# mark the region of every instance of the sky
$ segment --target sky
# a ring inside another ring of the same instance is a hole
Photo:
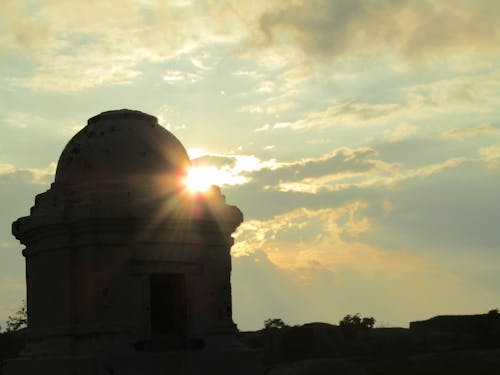
[[[53,180],[58,158],[67,141],[94,115],[107,110],[127,108],[151,113],[185,145],[195,165],[208,169],[230,203],[242,209],[246,219],[234,235],[232,287],[234,319],[240,329],[259,329],[266,318],[281,318],[290,325],[316,321],[336,323],[348,313],[375,317],[378,326],[408,326],[408,322],[443,314],[481,313],[500,306],[500,6],[499,0],[386,0],[234,1],[142,0],[88,1],[53,0],[1,0],[0,9],[0,324],[19,307],[25,295],[23,246],[11,235],[11,222],[29,214],[35,195],[47,190]]]

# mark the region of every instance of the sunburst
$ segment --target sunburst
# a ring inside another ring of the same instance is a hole
[[[187,170],[187,174],[183,181],[184,184],[188,191],[192,193],[202,193],[207,191],[214,183],[213,179],[217,171],[215,167],[201,166],[203,167],[193,167]]]

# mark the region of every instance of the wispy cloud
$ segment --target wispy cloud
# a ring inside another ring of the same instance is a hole
[[[29,181],[34,184],[46,185],[52,180],[55,173],[57,164],[53,162],[46,168],[16,168],[13,164],[7,163],[0,163],[0,180],[6,181],[9,179],[19,177],[25,178]]]
[[[11,127],[20,128],[28,128],[34,125],[36,126],[40,123],[46,121],[38,116],[29,113],[21,112],[11,112],[6,114],[0,118],[0,124],[5,124]]]
[[[215,167],[220,171],[224,171],[234,177],[241,176],[238,180],[242,184],[255,182],[267,189],[277,189],[281,191],[300,191],[304,192],[308,189],[299,189],[298,186],[308,186],[309,192],[315,192],[329,184],[331,180],[347,178],[372,178],[376,175],[386,173],[395,169],[396,165],[391,163],[387,163],[379,159],[377,151],[368,147],[352,148],[342,147],[320,156],[288,161],[279,161],[275,159],[262,160],[254,155],[203,153],[193,160],[193,165],[199,167]],[[297,182],[285,182],[291,179],[302,179]],[[348,189],[351,185],[345,185],[344,181],[341,185]],[[279,181],[278,186],[273,184]]]
[[[495,72],[468,76],[461,76],[419,84],[412,85],[406,89],[406,94],[396,102],[366,102],[352,99],[338,102],[328,105],[326,109],[306,113],[299,119],[292,121],[279,121],[263,130],[282,129],[287,129],[309,131],[307,130],[341,127],[352,127],[372,125],[377,126],[386,125],[396,120],[405,122],[421,120],[439,114],[470,113],[488,113],[500,103],[496,94],[500,86],[500,75]],[[400,124],[397,129],[392,130],[391,135],[387,134],[388,138],[395,140],[415,133],[417,129],[414,125]]]
[[[192,160],[192,165],[197,168],[211,169],[211,173],[207,174],[207,178],[211,179],[211,183],[220,186],[227,186],[242,185],[248,183],[252,180],[252,173],[256,172],[263,169],[274,169],[278,167],[276,160],[272,159],[264,161],[252,155],[232,154],[227,155],[214,153],[205,152],[200,149],[194,152],[198,156]]]
[[[332,174],[328,174],[318,177],[307,178],[297,181],[280,182],[277,186],[267,186],[284,192],[298,192],[310,194],[315,194],[321,191],[338,191],[355,188],[392,187],[397,184],[411,179],[420,178],[425,178],[439,173],[447,169],[459,167],[470,159],[461,157],[459,158],[453,158],[442,162],[426,165],[422,167],[406,169],[380,161],[370,161],[371,167],[368,171],[345,171]]]
[[[456,139],[463,140],[467,138],[470,138],[482,135],[500,135],[500,128],[494,126],[490,124],[485,124],[474,127],[454,128],[446,131],[440,134],[444,139]]]
[[[415,135],[418,131],[418,127],[405,123],[403,123],[394,128],[384,130],[384,137],[390,142],[398,142],[405,139],[409,138]]]
[[[166,2],[111,1],[105,4],[93,1],[84,5],[74,2],[46,1],[33,8],[22,2],[8,1],[0,16],[0,23],[4,27],[2,46],[8,50],[28,54],[36,66],[30,74],[16,77],[10,82],[37,90],[66,92],[75,91],[106,85],[129,84],[142,74],[140,64],[164,62],[178,56],[195,51],[210,43],[224,43],[232,39],[224,35],[216,22],[193,6],[180,7]],[[202,70],[207,68],[202,55],[196,54],[190,57],[193,65]],[[185,19],[190,19],[189,26]]]
[[[336,103],[328,107],[326,110],[317,112],[310,112],[302,119],[291,122],[281,122],[274,124],[273,128],[277,129],[290,128],[294,130],[317,128],[323,128],[339,126],[356,126],[368,124],[376,124],[385,123],[389,117],[394,116],[402,108],[397,104],[374,104],[352,101],[345,101],[347,102]]]
[[[296,105],[295,103],[290,101],[273,103],[268,101],[266,101],[258,105],[246,105],[240,108],[242,109],[240,110],[251,113],[256,113],[273,114],[282,113],[295,107]],[[263,126],[256,129],[255,131],[261,131],[268,130],[271,125],[267,124]]]
[[[177,70],[167,70],[162,77],[164,81],[170,84],[181,83],[194,83],[198,81],[202,78],[202,76],[196,73],[179,71]]]
[[[500,169],[500,146],[488,146],[490,147],[486,147],[480,148],[479,153],[482,158],[487,164],[488,168],[493,171],[496,171]]]
[[[500,88],[500,74],[495,71],[488,73],[469,75],[461,75],[456,77],[438,80],[427,83],[413,85],[409,88],[406,100],[406,107],[413,111],[413,115],[428,115],[429,113],[472,112],[488,112],[498,104],[498,97],[496,94]]]

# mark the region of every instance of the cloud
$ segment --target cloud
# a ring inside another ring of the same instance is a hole
[[[276,189],[283,192],[290,191],[314,193],[324,189],[328,190],[334,188],[329,184],[337,180],[343,189],[358,187],[358,182],[347,185],[347,180],[351,179],[360,180],[359,184],[371,186],[374,182],[361,182],[365,180],[377,180],[397,169],[397,165],[380,160],[377,150],[367,147],[352,148],[342,147],[317,157],[312,157],[291,161],[279,161],[275,159],[262,160],[254,155],[227,155],[212,153],[208,153],[191,161],[195,167],[212,167],[217,169],[220,173],[224,173],[239,181],[238,185],[251,183],[265,189]],[[225,185],[222,180],[215,184]],[[422,174],[424,172],[414,172]]]
[[[32,72],[26,75],[14,77],[10,82],[37,90],[65,92],[81,90],[106,85],[129,84],[142,74],[141,64],[164,62],[178,56],[197,51],[207,45],[230,42],[236,37],[231,33],[224,33],[224,28],[210,17],[211,7],[199,8],[192,5],[180,6],[161,1],[142,2],[132,0],[125,2],[116,0],[104,3],[93,0],[84,4],[72,1],[55,0],[42,2],[32,7],[27,2],[7,1],[0,17],[0,23],[3,27],[2,40],[3,52],[28,56],[34,65]],[[203,70],[208,66],[203,62],[204,55],[197,53],[190,57],[192,64]]]
[[[325,110],[306,112],[301,118],[291,121],[278,121],[272,125],[261,127],[259,131],[278,129],[287,129],[305,131],[330,128],[342,127],[377,126],[390,124],[396,120],[404,120],[394,131],[387,131],[386,136],[391,142],[399,141],[417,132],[417,128],[413,125],[406,124],[405,121],[416,121],[433,117],[438,114],[475,113],[489,113],[500,104],[496,94],[500,87],[500,75],[496,72],[488,73],[464,76],[460,76],[413,85],[406,88],[404,96],[397,100],[385,102],[374,102],[351,99],[332,103]]]
[[[392,164],[381,161],[369,161],[370,168],[365,171],[344,171],[337,173],[328,174],[318,177],[307,178],[300,180],[284,181],[275,186],[269,186],[268,188],[276,189],[283,192],[297,192],[309,194],[316,194],[321,191],[327,191],[334,192],[349,189],[358,188],[370,188],[379,187],[390,188],[399,183],[418,178],[426,178],[444,171],[451,168],[457,168],[465,163],[476,159],[471,160],[463,157],[458,157],[446,160],[442,162],[434,163],[415,168],[405,169],[393,163]]]
[[[216,166],[221,169],[230,168],[234,173],[251,172],[258,171],[265,168],[270,169],[278,168],[275,159],[264,161],[252,155],[232,154],[228,155],[213,153],[207,153],[203,156],[200,156],[191,162],[196,166]]]
[[[28,2],[24,1],[7,0],[2,2],[2,11],[0,14],[0,53],[10,49],[21,48],[30,49],[43,44],[50,40],[52,31],[48,23],[38,17],[33,17],[32,11],[29,6]]]
[[[297,98],[301,93],[304,85],[312,78],[310,70],[300,66],[286,67],[277,71],[273,70],[269,71],[263,70],[259,76],[250,76],[256,81],[252,83],[256,86],[255,90],[259,95],[251,95],[253,92],[247,92],[251,101],[246,103],[240,110],[255,114],[280,114],[288,111],[298,106]]]
[[[263,160],[252,155],[235,155],[207,154],[193,160],[193,166],[214,168],[213,178],[219,174],[228,177],[213,182],[222,186],[251,184],[254,189],[274,190],[283,193],[317,194],[321,192],[338,192],[347,190],[370,189],[378,188],[391,189],[400,184],[419,179],[425,179],[469,164],[484,163],[491,171],[496,170],[500,157],[500,153],[497,146],[480,148],[476,157],[454,157],[435,162],[409,167],[401,163],[384,161],[376,149],[368,147],[351,148],[343,147],[317,157],[304,158],[292,161],[280,161],[275,159]],[[406,135],[407,128],[402,126],[401,131]],[[396,133],[401,140],[404,136]],[[414,131],[410,127],[410,134]]]
[[[311,321],[324,321],[336,323],[343,316],[354,311],[368,311],[379,319],[388,320],[393,323],[404,324],[421,313],[430,314],[428,304],[425,311],[416,308],[416,299],[408,296],[425,295],[438,302],[437,297],[447,295],[454,286],[463,285],[462,280],[457,280],[452,273],[441,267],[431,257],[411,253],[408,249],[387,250],[362,241],[362,236],[374,230],[373,219],[364,214],[368,204],[361,201],[352,201],[341,206],[328,209],[312,209],[300,208],[263,220],[250,220],[243,223],[238,229],[235,236],[236,241],[233,247],[233,289],[236,320],[241,316],[242,323],[254,327],[270,316],[278,316],[295,323]],[[390,312],[395,301],[408,301],[407,309]],[[455,294],[445,303],[439,302],[437,310],[461,300]]]
[[[262,74],[254,70],[238,70],[233,72],[230,74],[237,76],[243,76],[245,77],[260,78]]]
[[[166,70],[163,76],[163,80],[168,83],[170,84],[181,83],[193,83],[198,81],[202,78],[199,74],[188,72],[184,72],[176,70]]]
[[[290,66],[290,61],[298,61],[299,54],[309,60],[326,60],[359,57],[365,59],[383,55],[382,50],[409,60],[429,59],[454,53],[469,53],[475,56],[498,51],[500,33],[496,20],[500,13],[499,4],[487,0],[458,3],[448,0],[437,3],[430,1],[383,1],[375,3],[358,0],[336,1],[319,0],[312,2],[264,1],[186,2],[181,6],[175,2],[130,0],[102,2],[91,0],[83,4],[73,1],[49,0],[32,5],[29,1],[4,0],[0,20],[0,53],[28,57],[34,68],[30,74],[12,77],[12,83],[38,90],[59,91],[78,91],[99,86],[129,84],[142,75],[142,64],[161,63],[186,54],[191,64],[202,71],[211,70],[213,57],[201,52],[206,47],[228,45],[232,56],[251,55],[259,64],[272,70]],[[310,78],[310,70],[299,64],[283,73],[281,78],[293,85]],[[257,89],[268,94],[278,87],[277,82],[264,77],[263,85]],[[285,83],[282,90],[293,96],[293,90]],[[241,70],[242,74],[253,75],[255,70]],[[294,70],[309,71],[305,74]]]
[[[498,103],[498,98],[497,93],[500,86],[500,74],[495,71],[490,73],[486,73],[470,75],[465,75],[414,85],[409,88],[406,100],[408,108],[412,110],[414,115],[421,115],[423,110],[425,115],[437,113],[456,112],[490,112]]]
[[[319,208],[312,208],[314,196],[307,200],[296,199],[297,195],[288,196],[285,212],[260,219],[248,219],[238,228],[233,253],[233,288],[235,319],[245,327],[260,328],[264,319],[271,317],[280,317],[292,324],[314,321],[325,321],[336,323],[346,314],[358,311],[372,315],[389,325],[399,324],[405,326],[412,320],[423,319],[440,314],[463,313],[475,313],[488,310],[492,301],[498,300],[498,273],[492,265],[498,263],[497,245],[498,241],[494,227],[498,220],[498,179],[495,173],[484,175],[484,170],[477,165],[499,158],[500,151],[494,146],[480,149],[478,157],[464,160],[448,159],[442,162],[411,168],[399,167],[399,173],[411,175],[405,184],[394,190],[385,190],[376,197],[359,190],[347,202],[344,196],[339,203],[331,203],[339,193],[321,197]],[[432,180],[418,182],[411,179],[433,175]]]
[[[244,155],[238,154],[230,155],[204,152],[191,160],[192,166],[196,168],[205,170],[207,178],[211,178],[211,183],[221,187],[228,186],[242,185],[250,182],[252,178],[252,173],[264,169],[274,169],[279,167],[274,159],[264,161],[252,155]]]
[[[241,110],[247,112],[251,113],[266,114],[272,114],[281,113],[293,108],[297,105],[293,102],[284,102],[272,103],[268,101],[265,101],[258,105],[246,105],[241,107]],[[254,130],[256,131],[262,131],[269,130],[271,125],[266,124]]]
[[[259,93],[270,93],[274,91],[275,87],[275,86],[274,82],[270,81],[265,81],[261,82],[256,90]]]
[[[28,180],[32,184],[46,185],[52,181],[56,170],[57,164],[53,162],[46,168],[18,168],[11,164],[7,163],[0,163],[0,183],[7,183],[12,180],[19,178]]]
[[[45,121],[44,119],[38,116],[31,114],[23,112],[11,112],[6,114],[0,118],[0,122],[7,125],[11,127],[20,128],[24,129],[33,126],[34,124],[38,124]]]
[[[500,167],[500,146],[488,146],[490,147],[486,147],[480,148],[479,153],[481,157],[487,164],[488,168],[492,171],[497,171]]]
[[[34,71],[32,75],[26,78],[13,80],[14,83],[35,90],[59,92],[75,92],[105,85],[127,85],[132,83],[138,77],[142,74],[139,70],[135,69],[136,64],[121,57],[107,55],[98,53],[94,55],[77,57],[71,56],[57,56],[42,64]]]
[[[307,130],[313,128],[324,128],[342,126],[357,126],[369,124],[378,124],[385,123],[391,117],[397,114],[401,109],[398,104],[375,104],[353,101],[352,100],[333,104],[325,110],[316,112],[310,112],[302,119],[291,122],[282,122],[274,124],[273,128],[277,129],[288,128],[295,130]]]
[[[337,59],[347,56],[371,56],[383,49],[394,52],[409,60],[416,60],[438,56],[454,51],[459,52],[468,51],[481,54],[499,50],[499,28],[496,19],[500,13],[500,7],[497,3],[486,0],[471,2],[440,1],[439,3],[428,1],[389,1],[368,2],[360,0],[338,1],[319,0],[314,2],[276,2],[259,16],[259,32],[253,35],[254,43],[271,46],[294,45],[308,58],[324,60]]]
[[[233,256],[238,257],[247,255],[260,251],[265,251],[271,261],[279,267],[292,270],[303,268],[309,268],[311,264],[318,264],[327,268],[336,265],[351,264],[367,272],[386,267],[396,273],[403,272],[409,265],[399,264],[398,253],[390,255],[381,250],[355,240],[359,235],[373,230],[372,219],[362,213],[368,206],[366,202],[360,201],[353,201],[336,208],[316,209],[299,208],[271,218],[267,220],[250,220],[243,223],[238,229],[235,235],[236,243],[232,249]]]
[[[262,125],[262,126],[255,129],[256,132],[261,132],[269,130],[271,128],[269,124],[266,124]]]
[[[484,124],[475,127],[455,128],[446,131],[441,133],[441,137],[447,139],[456,139],[463,140],[467,138],[470,138],[483,135],[500,135],[500,128],[494,126],[490,124]]]
[[[476,265],[482,263],[499,262],[498,246],[500,235],[494,228],[500,219],[500,202],[496,197],[500,187],[498,170],[488,170],[489,163],[500,162],[500,150],[488,147],[479,149],[479,157],[464,163],[460,167],[444,169],[430,178],[409,180],[392,190],[382,190],[377,197],[380,203],[385,199],[390,199],[389,213],[376,212],[376,230],[361,237],[370,244],[386,248],[406,244],[419,253],[440,257],[440,262],[477,257]],[[359,190],[357,196],[368,196]],[[474,266],[471,260],[470,267]]]
[[[384,130],[384,137],[390,142],[398,142],[405,139],[409,138],[414,135],[418,132],[418,127],[409,124],[403,123],[397,126],[396,128]]]

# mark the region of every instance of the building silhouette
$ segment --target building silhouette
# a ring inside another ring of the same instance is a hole
[[[120,110],[102,113],[88,120],[88,124],[71,139],[60,156],[54,182],[48,191],[38,195],[29,215],[13,222],[13,234],[25,246],[28,317],[28,344],[19,357],[8,362],[5,371],[7,375],[30,374],[142,374],[260,374],[260,366],[255,352],[244,347],[234,338],[237,330],[232,318],[231,293],[231,235],[244,218],[239,209],[226,203],[218,187],[213,186],[205,194],[188,192],[182,182],[190,161],[185,149],[175,136],[159,125],[155,117],[138,111]]]

